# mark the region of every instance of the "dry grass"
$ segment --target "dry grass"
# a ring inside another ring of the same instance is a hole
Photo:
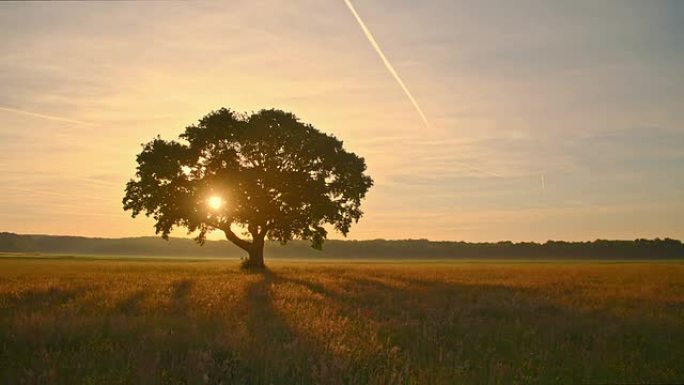
[[[272,263],[270,272],[263,274],[242,273],[234,262],[174,262],[2,259],[0,263],[0,384],[44,383],[85,384],[388,384],[669,383],[684,382],[684,263],[527,263],[343,264]]]

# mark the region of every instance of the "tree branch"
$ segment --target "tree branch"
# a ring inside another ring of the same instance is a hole
[[[226,238],[237,246],[246,251],[248,251],[251,249],[252,245],[251,243],[238,237],[230,228],[230,224],[226,227],[221,229],[225,232]]]
[[[258,234],[260,238],[264,238],[269,230],[270,230],[270,226],[264,225],[263,226],[262,224],[261,229]]]

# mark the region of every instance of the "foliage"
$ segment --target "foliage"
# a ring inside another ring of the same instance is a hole
[[[295,115],[279,110],[262,110],[247,116],[223,108],[207,115],[180,135],[181,141],[167,141],[158,137],[143,146],[143,150],[137,157],[138,164],[136,178],[127,183],[123,204],[125,210],[131,210],[134,217],[142,213],[155,219],[156,232],[166,239],[175,226],[186,227],[189,232],[198,232],[197,241],[203,244],[207,232],[216,229],[223,230],[230,241],[246,250],[251,243],[234,235],[230,225],[237,225],[245,229],[255,244],[264,237],[284,243],[294,239],[309,240],[314,248],[320,248],[327,236],[326,223],[346,236],[352,224],[361,218],[360,204],[373,182],[365,173],[366,167],[364,159],[344,150],[341,141],[299,121]],[[208,209],[207,202],[212,196],[219,196],[227,203],[215,210]]]

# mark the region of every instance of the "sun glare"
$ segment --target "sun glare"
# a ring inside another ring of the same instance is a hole
[[[211,196],[208,200],[208,204],[213,210],[217,210],[222,207],[224,203],[223,199],[217,196]]]

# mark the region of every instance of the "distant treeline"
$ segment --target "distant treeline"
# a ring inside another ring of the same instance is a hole
[[[444,241],[436,242],[425,240],[372,240],[364,241],[330,240],[325,243],[323,251],[313,250],[306,242],[296,241],[284,246],[274,243],[267,244],[265,252],[267,258],[332,258],[355,259],[377,258],[388,259],[680,259],[684,258],[684,245],[680,240],[666,239],[639,239],[632,241],[608,240],[598,240],[591,242],[577,242],[549,241],[544,243],[522,242],[473,243]],[[120,238],[116,239],[68,236],[24,235],[0,232],[0,252],[15,252],[105,255],[185,257],[216,257],[241,258],[244,252],[227,241],[208,241],[201,247],[192,240],[183,238],[172,238],[168,241],[153,237]]]

